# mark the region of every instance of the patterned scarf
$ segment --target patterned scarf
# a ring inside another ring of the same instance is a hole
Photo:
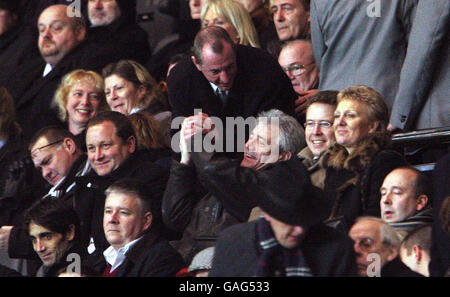
[[[258,277],[283,276],[292,277],[308,277],[313,276],[311,271],[305,261],[304,256],[300,248],[292,249],[286,249],[280,245],[274,236],[270,223],[264,218],[260,218],[257,222],[257,236],[259,244],[262,250],[261,254],[258,260],[255,276]]]

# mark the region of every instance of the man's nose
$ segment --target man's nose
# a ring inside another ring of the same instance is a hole
[[[42,175],[44,179],[46,179],[50,176],[51,172],[51,170],[49,168],[45,167],[43,167],[42,170]]]
[[[94,2],[94,7],[99,10],[103,9],[103,1],[101,0],[94,0],[95,4]]]
[[[279,22],[280,22],[284,21],[285,17],[284,18],[284,13],[282,9],[278,9],[275,13],[275,17],[274,19],[278,21]]]
[[[36,252],[41,252],[45,251],[45,245],[43,245],[40,239],[37,239],[36,242]]]
[[[392,202],[391,195],[388,193],[383,196],[382,197],[382,203],[385,204],[391,204]]]
[[[315,124],[313,128],[313,132],[315,135],[319,135],[323,134],[319,123]]]

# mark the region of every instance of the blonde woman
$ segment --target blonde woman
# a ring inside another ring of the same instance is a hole
[[[67,74],[63,77],[59,86],[55,94],[53,105],[58,108],[58,116],[61,121],[66,124],[69,131],[74,135],[78,135],[84,132],[86,126],[89,120],[95,116],[98,112],[109,109],[105,99],[103,79],[99,74],[93,71],[89,71],[78,69]]]
[[[260,48],[260,45],[257,32],[250,16],[247,10],[242,4],[235,0],[206,0],[202,5],[201,19],[202,27],[212,26],[213,25],[224,28],[228,33],[233,41],[237,44],[247,45]]]

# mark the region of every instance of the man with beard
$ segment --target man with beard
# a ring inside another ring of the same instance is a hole
[[[121,55],[121,59],[127,59],[134,60],[144,65],[150,59],[151,51],[148,39],[147,32],[138,25],[136,21],[136,0],[90,0],[88,3],[88,17],[90,24],[87,35],[88,41],[93,43],[99,48],[113,47]]]

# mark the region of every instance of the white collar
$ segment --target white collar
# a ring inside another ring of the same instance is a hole
[[[110,272],[114,271],[116,269],[122,264],[126,257],[126,254],[130,248],[136,244],[141,238],[142,240],[142,236],[137,239],[120,248],[117,250],[112,246],[108,247],[103,253],[104,256],[106,261],[110,266],[111,264],[111,268]]]
[[[6,144],[7,140],[7,138],[5,139],[1,139],[0,142],[0,149]]]
[[[48,63],[47,63],[44,69],[43,76],[44,77],[46,76],[52,71],[53,67]]]

